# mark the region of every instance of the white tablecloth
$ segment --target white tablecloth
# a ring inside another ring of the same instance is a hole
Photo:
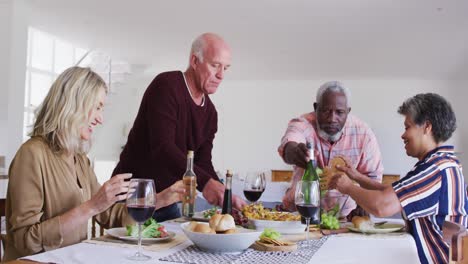
[[[318,250],[309,263],[368,263],[391,264],[396,263],[403,264],[407,264],[419,263],[416,246],[414,240],[410,234],[403,234],[390,236],[376,235],[364,235],[351,233],[330,236],[323,246]],[[65,263],[136,263],[125,258],[135,253],[135,249],[103,245],[97,245],[86,243],[80,243],[75,245],[32,256],[25,257],[28,259],[42,262]],[[187,241],[171,249],[160,252],[145,251],[144,254],[150,255],[153,259],[144,263],[163,263],[167,264],[172,262],[158,261],[159,258],[169,255],[190,245],[191,241]],[[176,232],[181,232],[179,224],[175,223],[166,223],[166,227],[170,230]]]

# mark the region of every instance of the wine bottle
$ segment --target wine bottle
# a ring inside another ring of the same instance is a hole
[[[232,193],[231,189],[232,185],[232,172],[231,170],[227,170],[225,187],[224,198],[222,210],[222,214],[231,214],[232,216]]]
[[[196,185],[197,187],[196,180],[196,175],[194,172],[193,168],[194,152],[191,150],[189,150],[187,156],[187,167],[186,171],[183,176],[183,180],[185,191],[184,197],[182,203],[182,215],[185,217],[190,218],[194,216],[195,201],[197,194]]]
[[[319,178],[316,169],[316,162],[313,147],[312,149],[312,144],[309,142],[308,141],[306,145],[309,151],[309,161],[302,177],[302,180],[311,181],[319,181]]]
[[[308,141],[306,145],[309,151],[309,161],[302,177],[302,181],[317,181],[319,186],[319,178],[316,169],[316,162],[315,157],[314,150],[311,143],[309,142]],[[310,224],[320,224],[320,210],[316,210],[313,215],[312,215],[310,220]],[[306,189],[305,191],[304,189],[304,199],[306,203],[310,203],[311,197],[311,193],[310,189]],[[301,221],[304,225],[306,223],[304,217],[301,217]],[[318,190],[319,192],[320,194],[320,190]]]

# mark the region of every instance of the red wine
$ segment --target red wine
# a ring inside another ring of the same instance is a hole
[[[297,204],[296,207],[300,215],[306,218],[310,218],[310,224],[320,224],[320,219],[319,215],[320,209],[318,206],[306,204]],[[303,222],[304,224],[305,222],[305,221]],[[302,222],[302,218],[301,221]]]
[[[134,205],[133,205],[127,205],[127,208],[128,212],[133,219],[137,222],[142,223],[149,219],[153,214],[155,210],[155,206]]]
[[[251,202],[256,202],[261,196],[263,192],[263,190],[244,190],[244,194],[247,200],[249,200]]]

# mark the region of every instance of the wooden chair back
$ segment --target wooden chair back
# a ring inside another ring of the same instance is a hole
[[[95,217],[93,215],[92,220],[91,233],[91,237],[93,238],[97,237],[96,234],[96,229],[99,229],[99,236],[103,236],[104,234],[104,228],[97,222]]]
[[[450,244],[449,257],[449,263],[456,264],[468,264],[468,235],[467,231],[465,227],[457,223],[449,221],[445,221],[443,227],[443,236],[445,241]]]
[[[383,174],[382,179],[382,183],[385,184],[392,184],[394,182],[399,180],[400,179],[400,175],[398,174]]]
[[[3,223],[1,218],[4,218],[6,215],[6,200],[7,199],[3,198],[1,199],[0,200],[0,231],[2,228],[2,223]],[[0,236],[0,240],[2,244],[2,245],[0,248],[0,260],[3,258],[3,254],[2,254],[5,248],[6,236],[6,234],[1,233]]]

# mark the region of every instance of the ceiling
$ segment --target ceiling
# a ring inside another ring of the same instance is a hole
[[[468,72],[468,1],[462,0],[247,0],[228,1],[212,0],[189,1],[179,0],[162,1],[156,0],[124,1],[120,0],[25,0],[32,7],[31,25],[35,27],[87,48],[104,50],[116,58],[147,67],[145,71],[153,74],[160,71],[186,68],[191,41],[201,33],[209,31],[219,33],[230,43],[233,51],[233,63],[228,78],[241,80],[348,79],[466,79]]]

